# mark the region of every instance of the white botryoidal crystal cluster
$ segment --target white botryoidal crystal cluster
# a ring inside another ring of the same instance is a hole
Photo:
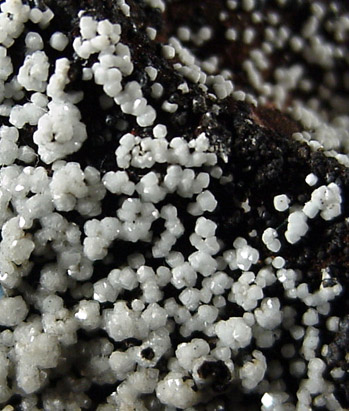
[[[48,112],[41,117],[38,122],[38,128],[33,137],[34,142],[38,145],[38,153],[40,157],[45,163],[49,164],[70,154],[78,150],[81,146],[83,142],[87,137],[85,125],[80,120],[80,115],[78,109],[72,104],[68,102],[57,102],[53,101],[48,104]]]

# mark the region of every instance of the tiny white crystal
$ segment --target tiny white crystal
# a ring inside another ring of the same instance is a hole
[[[282,212],[288,209],[289,207],[290,199],[284,194],[279,195],[275,196],[273,202],[274,202],[274,206],[276,210]]]

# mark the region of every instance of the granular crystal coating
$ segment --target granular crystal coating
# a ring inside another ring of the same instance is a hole
[[[286,0],[263,5],[256,1],[204,1],[198,10],[195,2],[148,0],[144,2],[118,0],[111,6],[95,1],[37,3],[8,0],[1,2],[0,23],[0,282],[5,294],[0,301],[0,403],[23,409],[187,409],[243,407],[262,409],[344,409],[349,402],[346,382],[348,325],[346,298],[348,254],[348,117],[345,112],[347,83],[345,49],[348,33],[348,11],[344,3],[306,2],[296,5]]]

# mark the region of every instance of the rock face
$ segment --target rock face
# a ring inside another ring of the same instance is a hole
[[[101,410],[240,409],[283,410],[324,408],[334,410],[348,408],[348,260],[349,118],[346,112],[348,21],[347,3],[303,2],[205,1],[33,1],[7,0],[0,3],[0,281],[4,294],[0,300],[0,404],[24,410],[82,409]]]

